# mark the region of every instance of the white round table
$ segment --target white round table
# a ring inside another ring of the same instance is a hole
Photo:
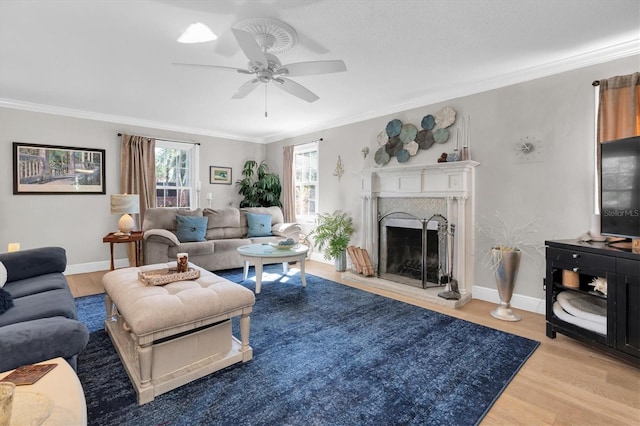
[[[308,249],[306,245],[298,245],[294,247],[286,249],[282,249],[276,248],[268,244],[252,244],[239,247],[237,250],[244,262],[243,276],[243,280],[246,280],[248,276],[249,263],[253,262],[255,266],[256,280],[256,285],[255,294],[260,293],[263,268],[263,263],[275,263],[272,261],[282,262],[283,266],[283,273],[288,273],[288,262],[295,261],[299,261],[302,286],[306,287],[305,268],[305,260]]]

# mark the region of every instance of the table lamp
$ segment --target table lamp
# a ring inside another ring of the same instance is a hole
[[[129,214],[135,214],[140,212],[139,199],[139,195],[135,194],[118,194],[116,195],[111,195],[110,201],[111,213],[114,214],[122,214],[122,215],[118,222],[118,231],[113,235],[130,235],[135,225],[134,219]]]

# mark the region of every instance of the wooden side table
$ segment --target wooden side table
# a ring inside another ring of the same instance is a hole
[[[114,243],[134,243],[135,247],[135,266],[140,266],[141,264],[143,231],[132,231],[130,235],[115,235],[115,233],[110,233],[103,238],[103,243],[110,243],[110,255],[111,261],[110,266],[110,270],[114,270],[114,262],[113,247]]]

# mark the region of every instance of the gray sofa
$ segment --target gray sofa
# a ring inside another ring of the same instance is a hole
[[[77,319],[76,305],[63,272],[66,268],[66,251],[59,247],[47,247],[0,254],[0,287],[7,292],[3,294],[4,300],[13,305],[0,315],[0,372],[58,357],[64,358],[75,370],[77,366],[77,356],[85,347],[89,339],[89,332],[86,326]]]
[[[188,253],[190,262],[210,271],[242,267],[244,263],[236,251],[238,247],[253,243],[274,242],[292,237],[297,243],[301,229],[300,225],[293,223],[285,223],[281,209],[277,207],[258,207],[242,208],[228,207],[220,209],[198,209],[194,210],[161,208],[147,209],[144,216],[142,229],[144,233],[143,244],[144,264],[154,264],[175,261],[178,253]],[[181,242],[176,228],[178,216],[202,216],[207,218],[204,241]],[[271,216],[270,225],[270,236],[253,237],[248,235],[249,228],[246,214]]]

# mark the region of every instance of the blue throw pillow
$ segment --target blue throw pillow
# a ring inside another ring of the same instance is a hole
[[[248,237],[257,237],[270,236],[272,235],[271,228],[271,215],[267,214],[257,214],[247,213],[248,231]]]
[[[205,237],[207,228],[208,218],[201,216],[188,216],[176,215],[176,233],[177,237],[180,242],[185,242],[206,241]]]

